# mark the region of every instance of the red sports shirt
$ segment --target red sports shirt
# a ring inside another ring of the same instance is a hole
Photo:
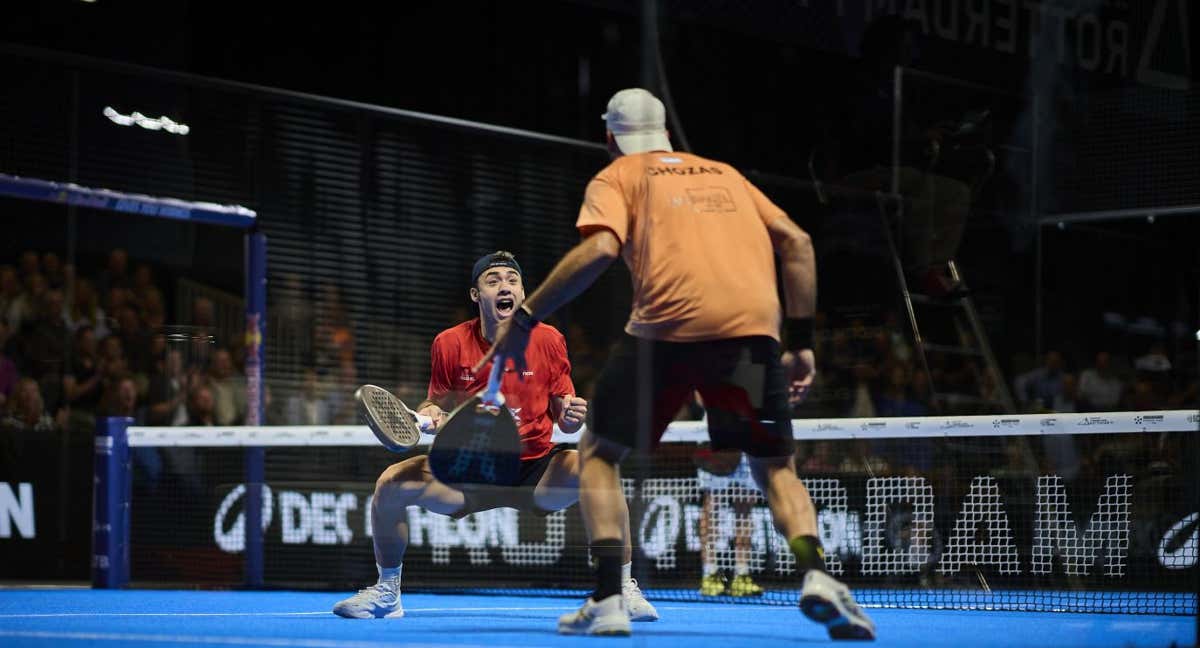
[[[552,447],[553,424],[560,413],[552,405],[551,396],[573,395],[575,391],[570,375],[571,368],[563,335],[555,328],[544,323],[533,327],[526,353],[527,365],[523,382],[515,373],[509,360],[506,364],[500,390],[505,398],[505,403],[518,421],[518,430],[522,440],[522,460],[537,459],[547,454]],[[492,365],[490,361],[476,376],[471,369],[492,346],[481,334],[479,317],[440,332],[434,340],[431,350],[431,374],[427,397],[448,412],[466,399],[485,389]]]

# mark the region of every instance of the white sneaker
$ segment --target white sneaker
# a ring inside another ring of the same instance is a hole
[[[631,578],[622,584],[622,595],[625,607],[630,620],[636,622],[650,622],[659,620],[659,616],[655,608],[645,597],[638,585],[637,580]]]
[[[400,593],[397,588],[385,583],[378,583],[367,588],[360,590],[353,596],[335,604],[333,612],[339,616],[358,619],[381,618],[398,618],[404,616]]]
[[[558,623],[558,633],[563,634],[576,634],[622,636],[631,635],[631,626],[628,614],[624,608],[624,601],[622,595],[614,594],[598,602],[589,597],[578,611],[560,616]]]
[[[803,613],[810,619],[825,626],[832,639],[875,640],[875,627],[873,623],[858,606],[847,586],[822,571],[810,570],[805,576],[799,605]]]

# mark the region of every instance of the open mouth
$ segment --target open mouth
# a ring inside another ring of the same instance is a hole
[[[496,306],[497,314],[502,317],[506,317],[511,315],[515,308],[515,300],[510,297],[504,297],[497,299]]]

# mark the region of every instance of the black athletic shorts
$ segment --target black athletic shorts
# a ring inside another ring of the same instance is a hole
[[[478,486],[463,490],[466,501],[464,508],[450,516],[456,520],[472,513],[503,507],[508,507],[544,516],[554,512],[538,507],[534,499],[534,490],[548,468],[553,457],[569,448],[563,444],[555,444],[547,454],[539,458],[521,461],[518,481],[515,485],[506,487],[494,486]]]
[[[653,450],[678,410],[698,391],[705,405],[712,449],[739,449],[753,457],[778,457],[791,455],[794,450],[787,382],[779,342],[767,335],[698,342],[670,342],[642,339],[625,335],[618,343],[597,380],[588,415],[588,429],[600,437],[631,448]]]

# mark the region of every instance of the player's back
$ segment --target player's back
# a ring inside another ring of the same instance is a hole
[[[773,251],[765,223],[786,215],[729,164],[686,153],[651,152],[619,157],[594,180],[618,189],[629,215],[622,250],[634,280],[633,310],[626,331],[635,336],[674,341],[693,341],[757,335],[778,336],[780,316]]]

